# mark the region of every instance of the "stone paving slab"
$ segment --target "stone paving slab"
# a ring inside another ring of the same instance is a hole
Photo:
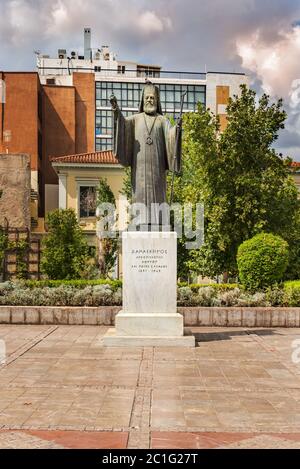
[[[277,329],[215,328],[211,327],[193,328],[198,346],[194,349],[163,347],[114,348],[101,346],[101,340],[108,327],[102,326],[60,326],[0,325],[0,339],[5,341],[8,353],[6,362],[0,368],[0,447],[36,447],[53,444],[65,447],[92,447],[102,447],[154,448],[164,447],[177,448],[178,441],[186,447],[205,447],[214,435],[215,447],[224,445],[250,445],[244,447],[257,447],[271,445],[275,447],[299,447],[300,436],[300,365],[292,362],[293,341],[300,338],[300,329]]]
[[[51,441],[48,441],[41,438],[35,437],[37,436],[32,436],[24,432],[16,431],[11,432],[4,432],[0,433],[0,448],[3,449],[63,449],[64,447]]]
[[[186,433],[164,432],[154,432],[152,435],[152,448],[155,449],[289,449],[300,449],[300,433],[296,434],[278,434],[264,433],[260,434],[254,433],[225,433],[221,432],[211,433],[207,432],[199,433]]]
[[[115,449],[123,449],[127,447],[128,434],[124,432],[91,432],[69,431],[49,431],[20,430],[16,431],[0,431],[0,449],[82,449],[104,449],[108,448]]]

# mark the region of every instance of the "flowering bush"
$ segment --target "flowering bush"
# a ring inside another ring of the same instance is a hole
[[[107,283],[77,284],[59,284],[56,286],[29,286],[27,282],[10,282],[0,283],[0,305],[39,306],[105,306],[122,305],[122,293],[121,282],[117,281],[107,281]],[[219,288],[215,285],[202,286],[197,288],[191,288],[188,286],[179,286],[177,292],[177,302],[178,306],[225,306],[229,307],[238,306],[246,307],[253,306],[265,307],[272,306],[289,306],[300,307],[300,282],[286,282],[283,287],[277,285],[264,291],[252,293],[236,286],[230,289]]]

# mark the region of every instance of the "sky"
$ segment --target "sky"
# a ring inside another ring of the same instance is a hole
[[[282,96],[288,116],[285,129],[281,132],[276,147],[284,156],[288,155],[300,162],[300,0],[150,0],[54,0],[0,0],[0,70],[35,70],[35,51],[52,55],[57,54],[57,48],[83,51],[83,27],[92,27],[92,46],[97,48],[104,44],[109,45],[120,60],[129,60],[160,65],[166,70],[193,71],[197,72],[212,71],[244,72],[250,76],[250,83],[260,96],[265,91],[275,100]]]

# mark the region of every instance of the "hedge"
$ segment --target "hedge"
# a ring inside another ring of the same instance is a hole
[[[179,282],[177,287],[186,287],[190,288],[193,292],[197,292],[200,288],[207,288],[209,287],[219,291],[225,291],[232,290],[240,286],[236,283],[226,284],[220,284],[216,283],[210,284],[189,284],[186,282]]]
[[[0,305],[25,306],[87,306],[122,305],[122,290],[120,281],[100,281],[42,281],[38,282],[30,281],[8,282],[0,283]],[[272,286],[263,291],[251,293],[236,285],[230,284],[207,284],[179,285],[177,291],[177,306],[237,306],[241,307],[256,306],[260,307],[279,306],[300,307],[300,281],[289,281],[284,284]]]
[[[78,288],[84,288],[88,286],[101,285],[110,285],[114,289],[122,287],[122,280],[101,279],[95,280],[85,280],[81,279],[75,280],[47,280],[25,280],[18,283],[22,286],[29,288],[38,288],[47,287],[51,288],[61,286],[61,285],[77,287]],[[189,287],[193,292],[197,292],[201,288],[210,287],[217,290],[224,291],[231,290],[238,287],[238,284],[189,284],[185,282],[178,282],[178,287]]]
[[[62,286],[68,286],[75,287],[81,289],[89,286],[102,285],[108,285],[114,290],[118,288],[122,287],[122,281],[120,280],[101,279],[93,280],[86,280],[82,279],[74,280],[52,280],[46,279],[48,280],[26,280],[22,282],[19,282],[20,286],[23,286],[31,289],[36,288],[40,288],[47,287],[52,288]]]
[[[286,281],[284,284],[284,289],[283,287],[284,293],[284,301],[290,306],[299,306],[300,304],[300,280],[296,280],[294,281]]]

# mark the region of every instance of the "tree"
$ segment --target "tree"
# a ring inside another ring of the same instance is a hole
[[[120,192],[122,195],[126,197],[129,203],[132,203],[132,193],[131,174],[131,168],[129,167],[125,167],[124,170],[124,175],[122,189]]]
[[[7,234],[4,229],[0,226],[0,282],[3,274],[3,272],[5,252],[8,246],[8,238]]]
[[[199,114],[190,114],[185,123],[185,149],[184,162],[189,166],[188,157],[194,163],[198,155],[201,168],[197,169],[197,187],[194,191],[205,204],[205,245],[196,253],[189,253],[194,259],[193,268],[199,273],[212,277],[225,272],[234,277],[237,273],[236,255],[239,245],[245,240],[263,231],[278,234],[288,241],[294,230],[299,211],[299,202],[297,198],[297,189],[289,173],[289,160],[284,160],[272,147],[280,129],[284,128],[286,114],[282,107],[282,101],[271,104],[268,95],[263,95],[256,106],[256,93],[242,85],[241,96],[230,99],[227,109],[227,127],[221,135],[217,130],[217,121],[214,117],[208,118],[209,112],[199,109]],[[207,129],[202,127],[207,119]]]
[[[76,279],[81,277],[81,274],[88,259],[88,247],[82,231],[78,223],[74,210],[70,209],[63,210],[59,209],[49,213],[47,217],[46,223],[48,227],[48,233],[43,242],[42,260],[41,263],[42,271],[51,279]]]
[[[115,264],[118,252],[118,237],[107,237],[109,227],[105,225],[106,236],[102,236],[101,233],[97,233],[98,257],[98,262],[100,277],[106,278]],[[97,208],[101,204],[111,204],[115,211],[116,207],[115,198],[113,193],[106,179],[101,178],[97,190]],[[99,221],[103,220],[104,214],[98,215]]]
[[[289,245],[289,261],[287,269],[285,273],[285,280],[295,280],[300,278],[300,211],[299,209],[295,217],[294,222],[289,232],[285,234],[285,239]]]
[[[194,208],[197,203],[203,203],[206,197],[205,187],[203,183],[208,174],[213,173],[218,159],[218,143],[219,121],[210,112],[205,109],[201,103],[198,103],[197,113],[184,113],[183,118],[182,166],[182,174],[174,179],[174,203],[180,203],[183,207],[185,203],[191,203]],[[178,276],[183,280],[189,280],[191,275],[195,275],[199,274],[199,262],[200,250],[187,250],[185,246],[186,240],[184,233],[182,238],[178,240],[178,252],[177,256],[178,264]],[[170,191],[171,183],[171,173],[168,178],[168,192]]]

